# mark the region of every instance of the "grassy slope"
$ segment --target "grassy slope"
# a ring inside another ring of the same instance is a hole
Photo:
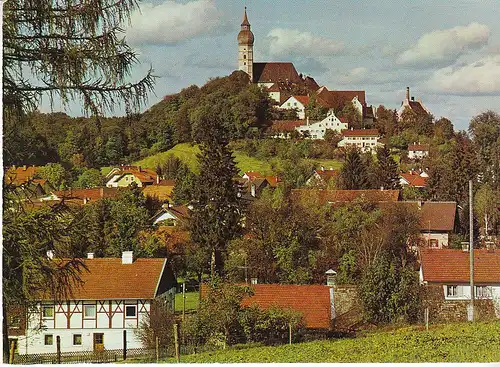
[[[198,146],[193,146],[188,143],[178,144],[178,145],[166,152],[159,153],[155,155],[147,157],[140,161],[134,163],[134,165],[139,165],[142,167],[155,169],[158,164],[166,161],[169,155],[174,155],[187,164],[193,172],[198,172],[197,160],[196,156],[199,152]],[[244,153],[235,150],[234,155],[237,166],[241,173],[248,171],[258,171],[265,175],[271,175],[273,174],[270,163],[267,161],[260,160],[254,157],[250,157]],[[317,168],[324,167],[327,169],[332,168],[338,169],[341,166],[341,162],[334,160],[317,160],[313,160],[316,164]]]
[[[199,292],[186,292],[186,311],[192,311],[197,309],[198,308],[199,300]],[[182,293],[177,293],[175,296],[175,311],[178,312],[182,312],[183,306],[183,304]]]
[[[465,323],[431,327],[429,331],[413,328],[407,328],[389,332],[378,332],[354,339],[319,341],[274,347],[259,347],[244,349],[230,349],[180,357],[182,363],[220,362],[225,363],[243,362],[248,363],[256,363],[271,362],[275,363],[320,362],[491,362],[500,362],[500,321],[489,323],[466,324]]]

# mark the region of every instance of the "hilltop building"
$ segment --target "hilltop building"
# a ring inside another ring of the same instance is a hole
[[[416,100],[415,102],[415,97],[410,97],[410,89],[408,86],[406,89],[406,95],[404,100],[402,101],[401,106],[397,112],[398,121],[400,118],[401,120],[402,115],[406,108],[408,108],[412,110],[418,114],[422,114],[424,113],[431,114],[430,110],[424,105],[421,99]]]

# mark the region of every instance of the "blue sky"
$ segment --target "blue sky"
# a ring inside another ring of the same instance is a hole
[[[141,2],[141,12],[132,14],[131,25],[125,25],[127,41],[139,52],[141,64],[133,72],[132,79],[138,79],[151,65],[158,77],[154,95],[149,96],[149,107],[166,95],[193,84],[202,85],[210,78],[230,74],[237,67],[237,46],[236,37],[240,27],[244,6],[248,6],[248,17],[255,36],[254,55],[255,61],[292,61],[300,72],[313,76],[320,85],[325,85],[332,90],[365,90],[368,104],[398,108],[408,85],[413,96],[421,99],[437,118],[444,116],[450,118],[457,129],[466,129],[470,118],[487,109],[500,110],[500,3],[496,0],[416,0],[412,1],[366,0],[245,0],[150,0]],[[115,113],[123,113],[119,106]]]

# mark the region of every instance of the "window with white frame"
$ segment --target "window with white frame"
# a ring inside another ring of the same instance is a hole
[[[491,293],[492,295],[491,289],[490,287],[483,285],[479,285],[481,286],[475,286],[475,297],[478,298],[491,298]]]
[[[92,319],[96,318],[96,305],[94,304],[83,305],[83,315],[84,319]]]
[[[137,306],[135,305],[126,305],[125,308],[125,317],[128,318],[135,318],[137,314]]]
[[[447,285],[446,288],[446,296],[451,298],[455,297],[459,297],[459,289],[458,285]]]
[[[50,319],[54,317],[54,306],[52,305],[42,305],[42,317],[45,319]]]

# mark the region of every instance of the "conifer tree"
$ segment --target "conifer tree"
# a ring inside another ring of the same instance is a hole
[[[388,148],[385,146],[377,150],[377,176],[378,186],[387,189],[399,189],[400,187],[399,180],[398,165],[392,157]]]
[[[200,173],[195,182],[193,193],[193,210],[190,223],[191,237],[194,242],[211,254],[211,274],[221,274],[223,267],[223,261],[228,243],[236,236],[240,228],[240,204],[238,196],[238,188],[234,179],[238,172],[231,152],[227,146],[226,132],[220,120],[216,117],[204,116],[205,129],[199,132],[200,146],[201,152],[198,156],[200,167]]]
[[[357,148],[350,148],[346,150],[345,157],[345,161],[340,171],[340,185],[342,189],[349,190],[356,190],[363,189],[367,188],[368,182],[368,176],[365,164],[363,162]]]

